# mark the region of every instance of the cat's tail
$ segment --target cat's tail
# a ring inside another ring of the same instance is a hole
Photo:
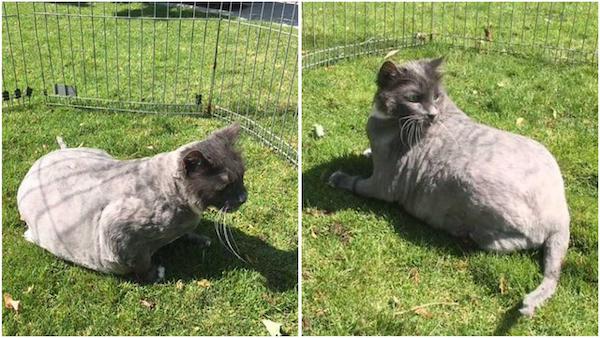
[[[555,293],[560,275],[561,266],[567,251],[569,239],[569,230],[567,225],[564,230],[560,230],[547,238],[544,244],[544,276],[540,285],[532,292],[525,296],[522,306],[519,312],[524,315],[529,316],[533,316],[535,309],[539,307],[549,298]]]
[[[61,136],[58,136],[57,135],[56,140],[61,150],[62,149],[66,149],[67,147],[66,143],[64,141]]]

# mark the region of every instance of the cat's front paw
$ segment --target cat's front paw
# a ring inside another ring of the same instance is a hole
[[[372,156],[372,149],[370,148],[368,148],[364,150],[362,154],[367,158],[371,158]]]
[[[166,270],[164,266],[159,265],[156,272],[157,274],[156,282],[158,282],[164,280],[165,276],[165,272]]]
[[[186,240],[193,243],[202,249],[210,247],[211,243],[211,239],[208,237],[204,235],[200,235],[195,233],[188,233],[184,236],[185,240]]]
[[[347,178],[348,176],[347,174],[343,172],[338,170],[331,175],[328,180],[328,185],[334,188],[338,188],[341,186],[341,182]]]

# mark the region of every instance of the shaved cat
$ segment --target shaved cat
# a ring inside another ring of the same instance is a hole
[[[366,179],[336,171],[329,179],[329,185],[351,191],[357,195],[398,203],[409,213],[436,228],[442,229],[456,236],[471,238],[481,249],[501,252],[544,247],[544,276],[541,284],[524,298],[520,313],[531,316],[556,291],[562,262],[567,252],[570,220],[562,176],[557,162],[544,146],[528,138],[480,124],[472,120],[452,102],[442,86],[439,67],[443,59],[411,61],[402,66],[386,61],[379,71],[372,113],[367,122],[367,133],[370,142],[374,173]]]
[[[27,224],[25,238],[63,259],[100,272],[119,274],[133,274],[139,279],[146,282],[157,280],[164,276],[164,268],[152,264],[151,257],[160,248],[195,229],[203,212],[207,207],[212,206],[228,211],[233,211],[246,201],[247,195],[243,180],[244,168],[240,154],[234,148],[234,143],[238,136],[240,127],[236,124],[213,133],[206,140],[189,143],[175,150],[150,157],[125,161],[117,160],[102,150],[87,148],[66,148],[49,153],[35,162],[20,185],[17,195],[18,207],[21,217]]]

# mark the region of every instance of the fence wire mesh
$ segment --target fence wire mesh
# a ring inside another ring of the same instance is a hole
[[[3,109],[42,98],[49,105],[98,110],[149,113],[167,113],[215,116],[231,121],[239,121],[245,129],[293,163],[297,161],[297,97],[298,5],[294,2],[193,2],[159,3],[97,2],[75,3],[3,2],[2,7],[3,28],[2,61]]]
[[[304,69],[330,64],[340,60],[371,54],[378,54],[400,48],[413,47],[431,43],[436,43],[493,52],[509,53],[531,57],[540,57],[548,61],[598,63],[598,2],[559,3],[475,2],[467,3],[365,2],[342,3],[338,2],[323,3],[303,2],[302,38],[303,64]]]

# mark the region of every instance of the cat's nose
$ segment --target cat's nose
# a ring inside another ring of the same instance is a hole
[[[241,193],[238,197],[239,203],[241,204],[246,202],[247,198],[247,192],[245,192]]]
[[[439,114],[439,110],[438,112],[437,108],[432,107],[427,113],[427,117],[431,120],[434,120]]]

